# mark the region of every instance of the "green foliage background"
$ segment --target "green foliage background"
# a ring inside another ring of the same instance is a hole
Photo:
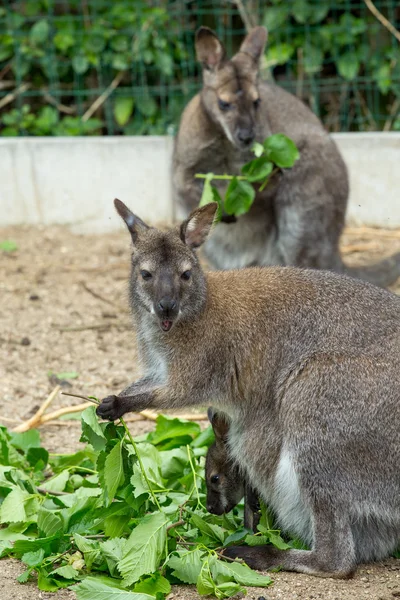
[[[214,28],[225,42],[229,54],[238,49],[245,30],[241,14],[234,2],[202,0],[134,0],[5,0],[0,8],[0,133],[5,136],[22,135],[162,134],[174,132],[184,105],[199,88],[200,75],[194,54],[194,33],[201,24]],[[254,24],[266,24],[270,34],[263,73],[303,99],[324,121],[328,129],[334,131],[400,129],[400,48],[398,42],[369,12],[363,0],[243,0],[247,18]],[[397,0],[375,0],[375,4],[396,28],[400,29],[400,6]],[[92,115],[86,112],[114,81],[115,88],[110,95]]]

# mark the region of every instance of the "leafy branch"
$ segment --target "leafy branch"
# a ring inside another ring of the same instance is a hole
[[[242,166],[241,175],[218,174],[210,173],[205,174],[199,173],[195,175],[196,178],[205,179],[202,196],[199,205],[203,206],[211,202],[217,202],[219,206],[219,220],[224,214],[236,217],[247,213],[253,204],[257,191],[262,192],[266,187],[275,174],[286,168],[291,168],[299,158],[299,152],[293,141],[282,133],[278,133],[266,138],[262,144],[256,142],[252,148],[255,158]],[[218,188],[212,185],[212,180],[230,181],[222,200]]]

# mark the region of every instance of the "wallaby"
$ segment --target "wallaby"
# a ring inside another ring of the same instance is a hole
[[[196,210],[179,226],[165,232],[147,226],[117,199],[115,206],[131,233],[133,248],[130,283],[130,300],[144,372],[143,377],[118,394],[103,399],[96,414],[112,421],[131,411],[205,405],[212,397],[214,406],[229,416],[228,446],[230,455],[265,502],[274,511],[279,527],[309,544],[312,551],[290,549],[284,552],[270,547],[231,547],[225,551],[229,556],[242,556],[250,566],[260,569],[275,567],[323,576],[347,577],[360,562],[383,558],[396,548],[400,541],[400,297],[362,281],[329,272],[286,267],[254,268],[204,273],[195,254],[211,230],[217,207],[214,202]]]
[[[244,497],[244,527],[256,532],[259,521],[259,512],[260,508],[258,496],[254,489],[249,485],[239,467],[229,455],[228,445],[229,421],[224,413],[215,411],[211,406],[208,410],[208,414],[215,436],[215,440],[207,452],[205,470],[205,475],[207,490],[207,510],[213,514],[220,515],[230,512]]]
[[[375,265],[353,269],[344,265],[339,252],[339,241],[344,224],[349,190],[347,170],[337,147],[317,117],[297,98],[276,85],[259,81],[259,64],[267,39],[267,30],[263,27],[255,27],[245,38],[238,53],[229,61],[221,41],[209,28],[201,27],[196,34],[196,56],[203,67],[203,89],[189,103],[183,112],[175,144],[173,160],[173,182],[175,197],[186,215],[198,205],[202,194],[204,180],[195,178],[195,173],[239,174],[242,166],[255,156],[250,150],[254,141],[263,142],[266,137],[276,133],[283,133],[293,139],[300,151],[300,158],[292,169],[281,169],[271,179],[264,191],[260,192],[256,184],[256,198],[249,212],[237,218],[224,214],[213,236],[205,245],[204,252],[211,266],[218,269],[240,268],[256,265],[266,266],[279,265],[326,269],[347,273],[383,286],[389,285],[400,276],[400,253]],[[213,184],[224,190],[226,182],[214,180]]]

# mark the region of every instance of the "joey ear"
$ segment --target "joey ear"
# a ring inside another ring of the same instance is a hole
[[[195,45],[197,60],[202,63],[204,68],[211,71],[219,67],[219,65],[225,60],[225,51],[224,47],[214,32],[207,27],[201,27],[196,31]]]
[[[268,35],[266,27],[259,26],[252,29],[245,38],[240,47],[240,51],[250,56],[257,64],[259,60],[264,51],[267,40]]]
[[[188,246],[193,249],[197,248],[203,244],[211,230],[216,214],[218,205],[215,201],[193,211],[189,217],[181,224],[180,231],[180,236],[183,242]]]
[[[222,412],[216,412],[211,406],[207,413],[210,421],[217,441],[226,442],[230,428],[229,417]]]
[[[140,230],[149,229],[149,226],[133,213],[130,210],[123,202],[116,198],[114,202],[115,207],[118,213],[124,221],[129,231],[130,231],[133,242],[136,242]]]

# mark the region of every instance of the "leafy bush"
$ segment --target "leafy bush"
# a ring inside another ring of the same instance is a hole
[[[1,135],[20,135],[163,134],[175,128],[184,105],[199,85],[199,73],[193,49],[194,32],[199,25],[206,24],[219,30],[231,21],[232,29],[226,31],[227,46],[234,52],[243,36],[243,25],[236,7],[225,1],[219,8],[212,2],[203,2],[201,11],[196,10],[196,4],[162,0],[152,3],[140,0],[132,4],[131,0],[95,0],[83,3],[73,0],[27,0],[0,7],[0,98],[11,92],[15,100],[5,103],[0,113]],[[265,24],[270,31],[266,64],[279,83],[306,101],[324,120],[328,128],[336,130],[393,128],[400,129],[399,105],[400,89],[400,49],[395,39],[370,13],[363,2],[353,3],[343,0],[271,0],[260,4],[259,14],[252,15],[253,21]],[[396,0],[376,0],[375,4],[396,24],[399,14]],[[107,88],[111,93],[88,120],[82,117]],[[23,81],[29,88],[21,91],[19,87]]]
[[[164,416],[158,416],[155,431],[134,440],[125,424],[99,423],[92,406],[82,413],[82,439],[87,446],[73,454],[50,455],[40,444],[39,433],[35,430],[15,434],[0,426],[0,557],[11,556],[21,560],[27,569],[17,578],[22,584],[34,577],[40,590],[49,591],[74,586],[78,600],[90,600],[101,593],[107,598],[120,597],[135,600],[161,600],[169,593],[172,583],[195,583],[200,594],[214,595],[218,598],[227,598],[243,590],[243,586],[269,586],[271,581],[270,577],[254,572],[244,564],[221,561],[220,551],[230,543],[240,541],[251,545],[270,542],[280,548],[289,547],[272,527],[265,509],[262,515],[258,535],[242,528],[243,507],[221,517],[208,514],[205,508],[204,457],[213,438],[211,426],[202,432],[198,424]]]

